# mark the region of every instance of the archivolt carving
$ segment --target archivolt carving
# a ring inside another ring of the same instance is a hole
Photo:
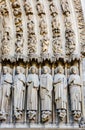
[[[60,23],[58,18],[54,18],[53,20],[52,18],[52,25],[53,37],[55,38],[56,37],[60,37]]]
[[[0,11],[2,15],[6,17],[7,16],[9,15],[8,9],[7,8],[6,1],[4,0],[2,1],[0,1]]]
[[[42,3],[39,1],[38,1],[36,6],[38,13],[39,16],[42,17],[45,15],[44,7]]]
[[[54,2],[50,3],[50,11],[52,16],[54,17],[59,14],[58,13],[58,12],[56,7],[54,3],[52,3]]]
[[[58,56],[58,54],[61,58],[63,53],[62,46],[61,39],[58,37],[54,39],[53,42],[53,50],[54,56]]]
[[[28,54],[35,54],[37,50],[36,47],[37,39],[36,41],[36,36],[35,35],[31,35],[28,39]]]
[[[41,41],[42,46],[41,44],[42,48],[42,54],[48,54],[49,46],[50,43],[48,37],[44,37]]]
[[[40,30],[40,34],[42,35],[46,35],[48,33],[47,29],[47,25],[45,20],[43,19],[40,20],[40,26],[39,24]]]
[[[10,55],[11,45],[11,41],[10,32],[10,28],[5,28],[4,35],[3,33],[2,46],[2,54],[4,58],[6,58]]]
[[[61,5],[63,13],[64,14],[67,16],[69,16],[71,12],[70,9],[68,0],[61,0]]]

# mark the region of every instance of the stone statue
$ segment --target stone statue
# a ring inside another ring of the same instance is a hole
[[[50,116],[52,111],[52,87],[53,89],[52,82],[53,82],[52,77],[50,74],[50,68],[48,66],[44,66],[43,69],[43,73],[40,77],[40,92],[41,106],[41,114],[42,122],[46,122],[50,120]]]
[[[55,56],[60,55],[61,56],[63,52],[62,51],[62,45],[60,37],[56,38],[53,40],[53,52]]]
[[[24,68],[20,66],[17,66],[17,73],[14,78],[14,115],[18,121],[18,119],[21,119],[23,113],[24,107],[24,102],[25,98],[24,100],[25,96],[24,97],[25,93],[25,81],[26,81],[24,73]]]
[[[58,113],[60,119],[63,120],[64,119],[66,115],[67,105],[67,81],[66,77],[63,73],[63,67],[61,66],[59,66],[56,68],[57,74],[55,74],[54,79],[54,86],[55,98],[56,110]]]
[[[1,107],[0,116],[0,120],[6,120],[6,116],[8,115],[8,110],[7,112],[8,106],[8,102],[10,98],[11,91],[12,81],[12,77],[11,72],[9,67],[5,66],[3,66],[3,75],[1,75],[1,93],[2,97],[1,95],[1,100],[0,109]]]
[[[82,102],[81,95],[81,80],[79,75],[78,74],[78,68],[76,66],[72,66],[70,70],[71,74],[69,78],[68,84],[69,84],[70,91],[71,103],[71,109],[74,119],[74,120],[78,120],[81,116],[81,100]]]
[[[64,14],[67,16],[69,16],[71,12],[70,13],[70,9],[69,5],[68,0],[62,0],[61,3],[61,5],[63,13]]]
[[[27,87],[28,85],[27,92],[28,92],[27,95],[27,113],[30,121],[31,120],[35,120],[36,118],[38,107],[38,98],[37,100],[38,94],[37,92],[39,88],[39,79],[37,73],[37,68],[35,66],[31,66],[33,67],[30,67],[30,74],[28,74],[27,81]]]

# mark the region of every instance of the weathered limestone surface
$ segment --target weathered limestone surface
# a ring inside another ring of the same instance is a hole
[[[81,128],[85,128],[85,73],[85,28],[83,14],[80,0],[0,0],[0,124],[1,122],[0,128],[4,127],[19,128],[19,127],[28,128],[32,129],[33,127],[37,129],[44,128],[49,128],[54,129],[63,128],[63,130],[67,128],[72,128],[76,129]]]

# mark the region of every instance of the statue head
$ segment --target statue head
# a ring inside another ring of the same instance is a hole
[[[77,74],[78,72],[78,68],[76,66],[72,66],[70,70],[70,73],[73,74]]]
[[[50,68],[48,66],[44,66],[43,69],[43,73],[45,74],[50,73]]]
[[[38,69],[37,71],[37,67],[34,66],[30,67],[29,71],[30,69],[30,73],[34,74],[37,73]]]
[[[16,70],[17,72],[17,74],[24,73],[24,68],[20,66],[17,66]]]
[[[7,66],[3,66],[3,72],[5,75],[8,71],[10,74],[10,68]]]
[[[62,66],[60,65],[55,69],[55,73],[59,73],[63,74],[64,72],[64,70]]]

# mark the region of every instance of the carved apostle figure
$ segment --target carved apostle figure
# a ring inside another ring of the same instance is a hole
[[[37,100],[38,95],[37,92],[39,88],[39,79],[37,73],[37,68],[35,66],[31,66],[33,67],[30,67],[30,74],[28,74],[27,81],[27,87],[28,85],[27,93],[28,91],[27,96],[27,112],[29,113],[27,113],[30,120],[35,120],[36,118],[36,116],[38,108],[38,98]]]
[[[24,73],[24,68],[20,66],[17,66],[17,73],[14,78],[14,114],[16,118],[17,119],[21,119],[22,114],[24,107],[24,99],[25,85],[25,81],[26,81]]]
[[[3,75],[1,77],[1,90],[2,94],[1,92],[2,98],[1,96],[1,101],[0,108],[1,106],[0,116],[1,121],[2,120],[6,120],[6,117],[8,113],[7,111],[9,98],[10,97],[12,82],[12,77],[11,72],[9,67],[5,66],[3,68]]]
[[[64,71],[62,66],[59,66],[55,69],[57,70],[57,74],[55,74],[54,79],[54,87],[55,97],[56,109],[58,113],[61,120],[63,120],[64,119],[66,115],[67,105],[67,81],[66,77],[63,73],[63,71]]]
[[[52,76],[50,74],[50,68],[48,66],[44,66],[43,69],[43,73],[40,77],[40,90],[41,104],[41,110],[42,114],[41,112],[42,116],[41,115],[42,118],[42,122],[46,122],[49,121],[52,109],[52,84],[53,80],[52,82]]]
[[[70,71],[71,73],[70,77],[69,78],[69,84],[70,90],[71,104],[71,110],[73,114],[74,118],[74,120],[78,120],[81,116],[81,81],[80,76],[76,73],[78,73],[78,68],[76,66],[72,66]]]

